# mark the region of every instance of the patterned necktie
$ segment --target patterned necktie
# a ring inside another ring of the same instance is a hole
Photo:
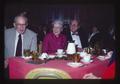
[[[14,56],[22,56],[22,43],[21,34],[19,34],[18,39],[18,41],[16,49],[16,55]]]

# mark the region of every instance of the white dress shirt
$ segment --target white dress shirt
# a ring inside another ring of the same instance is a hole
[[[75,41],[75,45],[79,45],[76,47],[81,48],[82,48],[82,46],[80,38],[78,35],[73,35],[72,36],[73,32],[71,32],[72,39]]]
[[[16,52],[16,48],[17,46],[19,33],[16,31],[16,35],[15,42],[14,55],[15,57]],[[21,34],[22,42],[22,57],[23,55],[23,34]]]

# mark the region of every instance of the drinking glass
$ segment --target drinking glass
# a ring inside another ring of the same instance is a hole
[[[24,49],[24,55],[25,57],[30,56],[30,49]]]

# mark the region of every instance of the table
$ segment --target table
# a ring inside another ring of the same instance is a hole
[[[101,76],[102,74],[106,69],[109,62],[109,60],[101,61],[99,59],[95,58],[94,61],[86,66],[75,68],[73,68],[67,65],[67,63],[70,61],[66,60],[62,60],[58,59],[57,61],[57,59],[48,61],[46,64],[32,64],[25,62],[28,61],[22,58],[16,57],[11,57],[13,58],[9,58],[9,67],[10,79],[25,79],[25,77],[28,73],[29,72],[34,69],[39,68],[49,68],[62,70],[66,72],[71,78],[72,79],[82,79],[83,75],[87,74],[85,73],[89,73],[91,72],[97,76]]]

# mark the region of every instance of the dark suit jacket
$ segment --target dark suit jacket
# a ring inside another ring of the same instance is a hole
[[[77,31],[81,41],[82,47],[83,48],[88,46],[88,41],[87,43],[88,37],[88,32],[81,28],[79,28],[78,31]],[[63,30],[63,34],[65,34],[67,38],[68,41],[73,41],[70,31],[70,28],[65,28],[67,29]]]
[[[96,33],[95,35],[91,37],[89,44],[92,48],[93,47],[97,44],[100,44],[98,45],[102,46],[102,37],[101,33]]]
[[[110,50],[114,50],[115,48],[115,41],[109,33],[105,33],[101,35],[103,35],[103,38],[104,48],[108,49],[110,52]]]
[[[90,41],[89,44],[89,46],[90,44],[93,48],[95,44],[98,44],[103,50],[103,48],[109,50],[107,51],[115,49],[114,48],[114,41],[111,36],[107,33],[105,33],[101,32],[103,33],[98,33],[93,36]]]

